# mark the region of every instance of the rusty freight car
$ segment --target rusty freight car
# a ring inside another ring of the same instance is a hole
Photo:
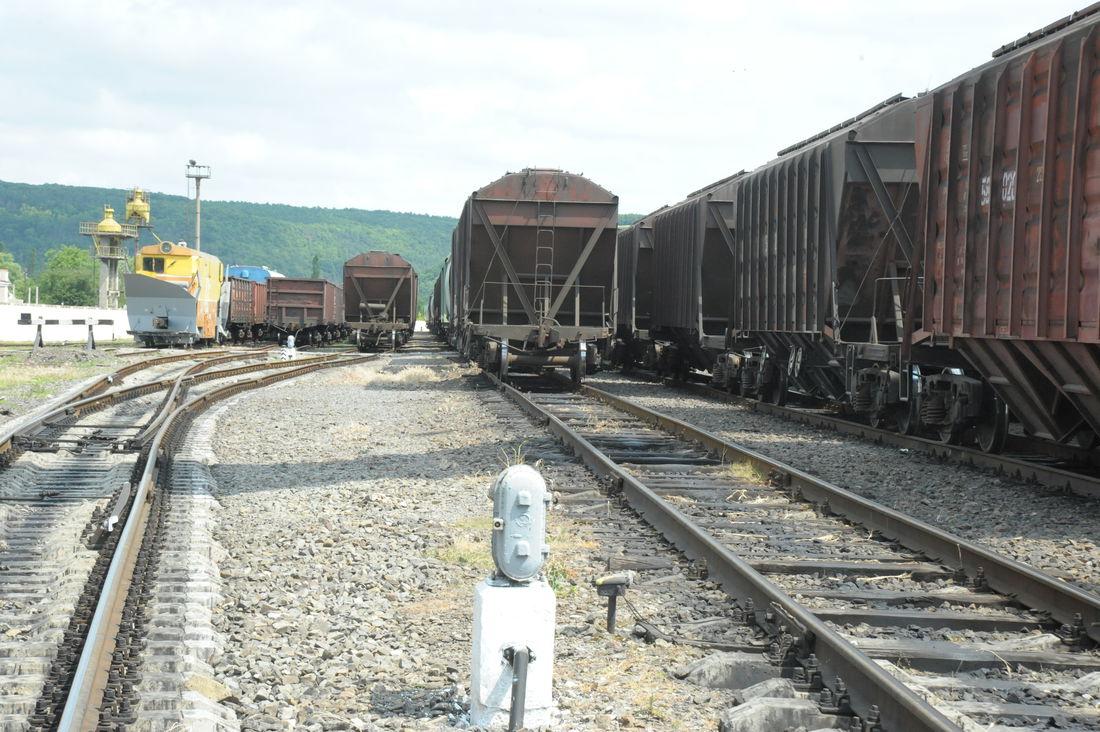
[[[460,352],[487,368],[505,375],[512,371],[532,372],[567,366],[575,383],[581,381],[585,372],[596,367],[614,329],[611,317],[618,208],[617,197],[585,177],[554,169],[525,169],[517,173],[510,173],[474,192],[467,200],[451,241],[455,310],[453,337]]]
[[[394,349],[408,341],[415,327],[418,299],[418,277],[411,264],[397,254],[378,251],[371,251],[354,256],[345,262],[343,272],[344,319],[352,333],[352,338],[360,351],[383,347]]]
[[[923,302],[923,312],[912,321],[914,343],[945,342],[965,354],[1030,435],[1093,446],[1100,428],[1100,206],[1100,3],[995,51],[993,60],[932,91],[920,100],[917,117],[917,162],[921,179],[920,220],[924,278],[910,285]],[[948,437],[972,419],[979,384],[960,375],[943,389],[918,395],[917,412],[949,413]]]
[[[247,339],[258,340],[264,337],[267,329],[267,283],[235,277],[228,277],[229,293],[229,305],[226,328],[233,340],[238,342]]]
[[[343,321],[343,300],[340,287],[324,279],[283,277],[268,279],[268,297],[267,320],[272,333],[281,342],[285,343],[288,336],[294,336],[296,345],[302,345],[334,340],[348,336],[348,330]]]

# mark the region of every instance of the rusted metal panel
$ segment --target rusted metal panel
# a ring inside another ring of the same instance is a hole
[[[255,324],[261,324],[265,322],[267,318],[268,287],[266,282],[254,282],[252,293],[252,322]]]
[[[239,326],[252,326],[264,324],[267,319],[267,284],[263,282],[256,282],[252,280],[244,280],[240,277],[229,277],[229,323]]]
[[[539,329],[543,315],[564,330],[582,328],[605,337],[609,329],[614,279],[614,259],[618,211],[617,197],[583,176],[552,169],[529,169],[510,173],[476,191],[465,204],[452,238],[452,277],[455,318],[459,323],[483,326],[479,332],[490,334],[494,326],[501,326],[500,334],[512,334],[512,325]],[[536,280],[549,284],[536,287]]]
[[[342,312],[339,306],[341,295],[341,288],[325,279],[301,278],[271,278],[268,283],[268,319],[270,323],[286,329],[332,324],[342,322]]]
[[[918,155],[922,162],[921,222],[924,228],[923,332],[947,336],[976,363],[1030,432],[1064,439],[1078,430],[1082,420],[1100,431],[1100,403],[1087,395],[1100,393],[1100,247],[1100,129],[1100,76],[1096,71],[1100,49],[1100,4],[999,50],[994,60],[933,91],[920,100],[917,118]],[[1003,345],[970,342],[977,339],[1012,341]],[[1020,381],[1026,375],[1038,381]]]
[[[381,320],[411,324],[415,322],[417,311],[417,274],[410,263],[398,254],[376,251],[371,251],[354,256],[345,263],[343,269],[344,280],[342,309],[345,321],[351,323]]]
[[[238,325],[256,325],[264,323],[266,319],[266,298],[267,288],[265,283],[233,277],[228,279],[230,286],[230,303],[228,319],[230,323]]]
[[[253,311],[253,291],[250,281],[234,277],[228,278],[230,289],[228,321],[231,323],[250,324]]]

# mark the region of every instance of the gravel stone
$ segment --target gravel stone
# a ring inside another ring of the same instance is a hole
[[[408,351],[361,366],[324,372],[241,396],[219,418],[213,441],[218,503],[215,539],[220,547],[221,599],[211,618],[225,645],[211,661],[216,680],[236,694],[224,702],[235,708],[241,729],[428,729],[466,727],[473,588],[489,573],[490,482],[505,465],[522,459],[540,468],[559,500],[548,520],[552,555],[546,574],[558,596],[555,680],[556,729],[715,729],[719,713],[731,705],[731,691],[704,689],[671,676],[672,667],[708,655],[705,649],[637,638],[622,603],[618,633],[608,634],[603,626],[605,605],[590,583],[607,570],[609,556],[640,553],[662,558],[658,568],[643,572],[628,598],[642,619],[659,619],[660,629],[677,634],[725,638],[743,642],[745,629],[730,627],[731,601],[715,584],[690,576],[690,563],[664,545],[635,515],[606,499],[592,474],[495,391],[478,387],[474,372],[441,353]]]

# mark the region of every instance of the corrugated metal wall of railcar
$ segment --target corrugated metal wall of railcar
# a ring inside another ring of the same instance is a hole
[[[1031,433],[1063,440],[1086,424],[1100,432],[1100,246],[1100,148],[1097,127],[1100,116],[1100,15],[1093,15],[1061,32],[998,58],[925,96],[919,114],[919,152],[926,184],[922,193],[921,222],[926,234],[923,328],[928,332],[953,336],[955,345],[983,372]]]
[[[712,207],[716,212],[732,204],[710,200],[706,195],[684,202],[656,215],[653,220],[653,250],[652,267],[653,287],[651,329],[656,333],[671,329],[717,336],[723,335],[728,324],[733,268],[733,258],[711,212]]]
[[[454,295],[453,272],[453,255],[445,258],[442,270],[440,276],[440,297],[438,305],[439,311],[440,321],[444,323],[449,323],[453,321],[454,317]]]
[[[271,278],[268,282],[268,318],[272,324],[301,327],[342,321],[339,311],[341,288],[323,279],[301,278]]]
[[[654,267],[653,311],[651,318],[651,332],[660,333],[672,329],[697,333],[700,327],[700,284],[699,273],[702,243],[699,200],[695,199],[675,206],[655,216],[653,223]]]
[[[456,323],[463,323],[468,321],[469,279],[469,240],[471,224],[470,201],[467,198],[452,237],[452,284],[454,288],[452,296],[454,318]]]
[[[616,289],[615,324],[617,329],[622,328],[634,330],[634,281],[637,259],[638,236],[638,225],[632,225],[617,231],[615,263]]]
[[[849,342],[870,342],[869,325],[872,314],[894,314],[893,288],[903,289],[910,265],[890,228],[898,226],[911,233],[915,226],[918,197],[911,149],[913,108],[903,101],[885,116],[855,127],[859,142],[865,142],[901,221],[891,222],[879,204],[844,135],[813,144],[738,180],[736,187],[736,251],[731,328],[739,333],[775,333],[814,337],[824,334]],[[875,146],[876,141],[890,141],[898,144]],[[890,266],[899,268],[892,276]]]

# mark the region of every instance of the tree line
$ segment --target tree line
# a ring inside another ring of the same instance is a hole
[[[380,210],[326,208],[211,200],[203,202],[202,233],[203,249],[216,255],[227,265],[267,266],[291,277],[322,277],[341,283],[343,263],[352,256],[370,250],[392,251],[408,259],[418,273],[421,306],[427,301],[444,258],[448,255],[456,218]],[[40,302],[93,305],[98,301],[98,265],[91,253],[90,240],[77,234],[80,221],[99,221],[105,204],[113,206],[119,221],[124,215],[127,190],[50,184],[36,185],[0,181],[0,267],[8,267],[16,296],[26,298],[28,286],[39,288]],[[153,231],[167,241],[191,241],[194,229],[193,201],[184,196],[154,193],[149,196],[153,219]],[[142,232],[141,244],[153,243],[152,234]],[[639,217],[625,213],[619,218],[625,223]]]

